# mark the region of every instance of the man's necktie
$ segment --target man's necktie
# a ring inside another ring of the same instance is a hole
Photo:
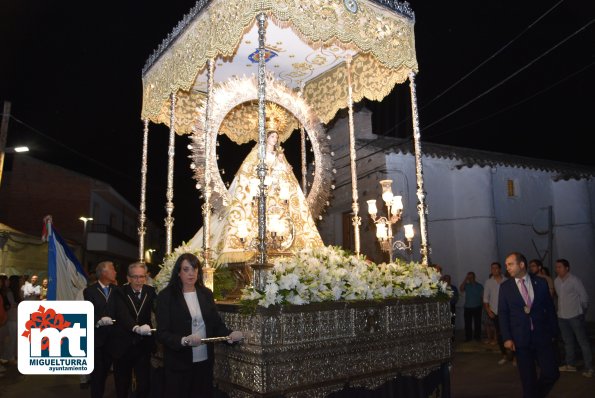
[[[137,291],[139,292],[135,292],[136,296],[138,299],[140,301],[142,293],[142,291]]]
[[[109,288],[107,285],[106,287],[102,287],[102,289],[104,293],[105,296],[107,297],[109,294]]]
[[[532,302],[527,288],[525,283],[525,279],[523,278],[524,279],[520,279],[521,291],[527,310],[528,308],[527,314],[529,313],[532,305]],[[530,319],[531,321],[531,330],[533,330],[533,326],[532,319]]]
[[[521,286],[521,290],[524,301],[528,308],[531,308],[532,302],[527,288],[525,282],[524,278],[522,279],[520,279]]]

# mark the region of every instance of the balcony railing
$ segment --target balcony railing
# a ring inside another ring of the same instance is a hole
[[[88,233],[103,233],[111,235],[131,244],[136,245],[138,244],[138,238],[130,236],[121,231],[118,230],[106,224],[94,224],[96,223],[88,225]]]

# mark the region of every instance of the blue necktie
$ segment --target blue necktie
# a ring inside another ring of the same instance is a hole
[[[107,297],[109,293],[109,287],[104,287],[102,288],[105,295]]]

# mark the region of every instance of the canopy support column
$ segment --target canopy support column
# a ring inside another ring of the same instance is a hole
[[[148,126],[149,122],[147,118],[143,120],[144,125],[143,134],[142,160],[141,169],[141,190],[140,204],[138,233],[139,237],[139,261],[144,261],[144,239],[146,232],[146,228],[145,224],[146,220],[146,187],[147,165],[148,137]]]
[[[355,254],[360,255],[360,232],[361,218],[359,215],[359,210],[357,184],[356,156],[355,143],[354,123],[353,118],[353,95],[351,75],[351,58],[350,56],[346,58],[348,86],[348,104],[349,126],[350,157],[352,188],[352,209],[353,213],[352,222],[354,230],[354,236]]]
[[[306,143],[305,130],[303,125],[300,126],[301,146],[301,161],[302,183],[302,189],[304,196],[307,196],[307,176],[306,153]]]
[[[210,142],[211,132],[211,118],[213,95],[214,73],[214,67],[215,63],[212,58],[207,61],[207,86],[208,94],[206,99],[205,114],[205,173],[204,202],[202,207],[203,213],[203,248],[204,264],[203,271],[204,285],[213,290],[214,281],[213,276],[214,269],[210,265],[210,257],[211,253],[210,246],[210,228],[211,206],[210,200],[211,196],[211,171],[209,167],[209,159],[211,158],[212,146]]]
[[[170,128],[169,135],[168,158],[167,188],[166,195],[167,202],[165,207],[167,215],[165,219],[166,235],[166,254],[169,255],[172,251],[172,230],[174,222],[172,215],[174,209],[173,198],[174,194],[173,187],[174,157],[175,153],[175,116],[176,94],[172,92],[170,95]]]
[[[266,222],[266,191],[265,180],[267,169],[265,162],[266,152],[266,132],[265,128],[266,116],[265,112],[266,90],[266,83],[265,74],[266,70],[265,61],[265,40],[266,28],[265,30],[266,17],[266,13],[261,13],[257,16],[259,43],[258,52],[259,56],[258,63],[258,127],[259,131],[258,140],[259,147],[258,152],[259,163],[257,167],[257,173],[259,177],[258,218],[258,256],[256,264],[251,265],[254,269],[253,280],[253,285],[258,290],[265,290],[268,269],[272,267],[267,261]]]
[[[427,208],[425,200],[425,194],[423,177],[421,139],[417,101],[415,81],[416,74],[412,70],[409,75],[412,111],[413,133],[416,171],[417,192],[418,204],[417,204],[420,226],[420,235],[421,241],[420,245],[421,263],[425,265],[429,265],[430,259],[429,255],[431,251],[428,239],[427,224]]]

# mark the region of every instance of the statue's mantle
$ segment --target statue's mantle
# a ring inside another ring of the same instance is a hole
[[[345,388],[360,387],[374,389],[388,381],[404,377],[422,379],[431,373],[445,368],[452,356],[451,340],[452,332],[450,307],[446,300],[417,298],[413,299],[355,302],[332,302],[295,306],[264,308],[258,307],[252,315],[242,314],[237,304],[217,303],[220,313],[230,329],[244,331],[246,338],[242,344],[233,346],[216,344],[215,382],[220,390],[232,397],[322,397]]]

